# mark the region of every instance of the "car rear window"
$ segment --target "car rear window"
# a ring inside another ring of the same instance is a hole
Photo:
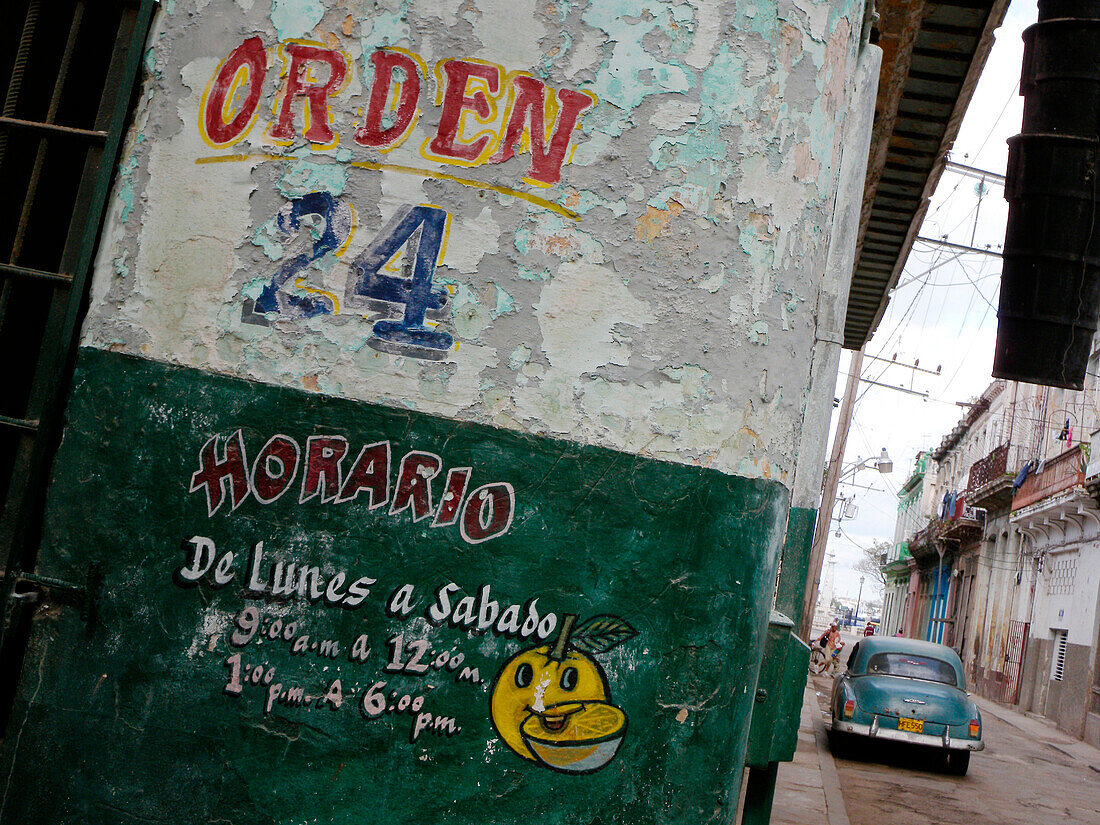
[[[957,685],[956,671],[949,663],[929,657],[897,653],[877,653],[870,657],[867,667],[867,674],[876,674],[893,675]]]

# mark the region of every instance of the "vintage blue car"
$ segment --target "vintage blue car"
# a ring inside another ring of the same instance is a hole
[[[981,716],[976,705],[966,690],[961,659],[953,650],[940,644],[904,638],[872,636],[859,640],[848,658],[847,670],[835,677],[831,699],[832,721],[830,736],[834,752],[842,751],[854,742],[855,737],[895,741],[939,748],[945,753],[948,772],[961,776],[967,772],[971,752],[983,749]]]

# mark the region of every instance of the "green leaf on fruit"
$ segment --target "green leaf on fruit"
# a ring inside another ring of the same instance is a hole
[[[608,615],[598,615],[589,619],[574,629],[569,640],[570,646],[583,653],[591,655],[603,654],[637,635],[637,631],[621,618]]]

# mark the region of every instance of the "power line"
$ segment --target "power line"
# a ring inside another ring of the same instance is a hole
[[[996,310],[992,303],[982,292],[975,281],[972,279],[967,271],[965,266],[960,268],[974,290],[990,308]]]
[[[895,337],[900,341],[901,334],[911,321],[913,312],[917,305],[921,296],[928,285],[928,281],[923,281],[910,300],[909,304],[895,325],[894,329],[887,337],[884,343],[879,350],[879,356],[885,353]],[[870,389],[869,385],[857,398],[857,402],[863,398]],[[883,377],[888,367],[883,367],[876,377],[876,379]]]
[[[999,114],[992,124],[986,136],[973,156],[976,163],[978,158],[999,126],[1009,106],[1018,95],[1019,87],[1019,80],[1006,100]],[[933,218],[952,201],[962,182],[967,176],[960,174],[960,178],[952,189],[942,201],[936,205],[926,217],[926,221]],[[947,164],[951,165],[956,163],[950,160],[951,155],[949,151]],[[964,158],[969,158],[969,154],[964,154]],[[962,163],[957,166],[964,166]]]
[[[893,330],[887,337],[886,341],[880,349],[880,355],[887,350],[895,339],[900,343],[903,334],[915,317],[914,312],[924,292],[925,287],[933,285],[932,280],[921,281],[921,286],[913,296],[909,305],[899,318]],[[958,259],[962,253],[957,253],[945,261],[939,261],[940,249],[936,248],[933,253],[931,264],[925,272],[905,282],[903,286],[924,275],[932,272],[945,264]],[[925,315],[927,321],[927,312],[931,305],[930,301],[926,306]],[[881,378],[886,373],[884,368],[877,377]],[[940,312],[944,303],[940,302]]]
[[[990,129],[986,137],[974,155],[975,160],[979,156],[986,146],[1000,123],[1013,99],[1018,96],[1020,86],[1020,82],[1018,79],[1013,89]]]
[[[863,427],[858,420],[854,420],[853,425],[869,454],[873,454],[874,450],[871,446],[870,441]],[[880,479],[887,488],[890,494],[896,499],[898,491],[895,486],[891,481],[887,474],[881,474]]]
[[[944,238],[948,237],[951,233],[955,232],[973,216],[975,217],[975,230],[976,228],[976,217],[980,209],[982,198],[984,194],[984,188],[979,186],[977,193],[977,199],[974,204],[966,213],[951,229],[946,232],[937,233],[939,237]]]
[[[993,277],[999,277],[1001,273],[997,272],[980,276],[970,281],[961,281],[941,283],[931,284],[935,288],[947,288],[964,286],[968,286],[980,281]]]
[[[927,269],[903,282],[898,283],[894,288],[894,292],[919,280],[939,268],[958,259],[963,253],[960,251],[950,258],[944,260],[931,266]]]
[[[929,296],[929,300],[925,301],[924,306],[924,311],[920,327],[922,329],[927,329],[929,316],[933,305],[931,290]],[[946,260],[941,264],[935,266],[945,265],[948,261],[956,259],[963,253],[957,251],[952,257]],[[939,279],[934,279],[930,285],[933,290],[937,285],[934,281]],[[941,251],[937,248],[934,255],[937,259]],[[941,300],[940,304],[941,312],[943,303]]]

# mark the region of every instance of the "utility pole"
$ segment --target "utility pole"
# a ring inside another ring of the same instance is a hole
[[[846,387],[828,466],[821,502],[818,510],[808,569],[799,635],[804,639],[809,637],[813,619],[813,612],[818,592],[818,582],[821,572],[842,465],[848,434],[850,429],[859,387],[864,347],[853,354],[849,367]]]
[[[865,580],[865,576],[860,576],[860,584],[855,611],[853,617],[853,625],[859,621],[859,609],[861,604],[862,588]]]
[[[902,392],[907,394],[914,395],[924,398],[928,398],[930,393],[916,391],[899,386],[895,386],[867,379],[860,379],[862,382],[884,388]]]
[[[966,177],[976,178],[984,182],[988,179],[1001,184],[1006,183],[1006,178],[1004,175],[980,169],[952,161],[946,161],[946,167],[954,170],[959,174]]]
[[[966,252],[972,252],[1000,258],[1003,257],[1002,253],[994,251],[989,248],[983,248],[949,242],[945,240],[929,238],[917,235],[916,240],[920,242]]]
[[[919,358],[915,364],[909,364],[897,361],[896,357],[888,359],[879,356],[869,355],[864,356],[870,360],[881,361],[891,365],[903,367],[910,370],[922,372],[933,375],[942,376],[942,365],[938,365],[936,369],[932,370],[925,368],[919,367]]]

